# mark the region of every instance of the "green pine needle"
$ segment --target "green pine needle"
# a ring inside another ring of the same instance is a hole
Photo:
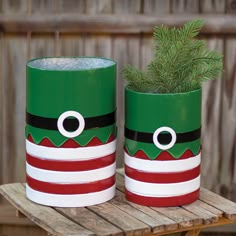
[[[144,71],[135,68],[129,65],[125,66],[123,70],[123,75],[128,84],[129,88],[136,91],[150,93],[177,93],[191,91],[200,88],[202,83],[203,82],[217,78],[223,72],[223,55],[216,51],[210,51],[206,46],[203,40],[194,39],[199,33],[204,24],[203,20],[198,19],[187,23],[180,29],[174,27],[170,29],[164,26],[158,27],[159,26],[154,27],[154,31],[153,36],[155,44],[155,48],[154,59],[149,63]]]

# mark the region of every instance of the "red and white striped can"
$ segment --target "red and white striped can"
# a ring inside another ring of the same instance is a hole
[[[164,151],[156,160],[150,160],[141,150],[134,156],[130,156],[125,150],[125,178],[126,198],[129,200],[138,204],[149,206],[175,206],[188,204],[192,202],[197,198],[198,198],[200,186],[200,170],[201,154],[193,156],[190,151],[185,152],[178,160],[174,159],[169,153]]]
[[[114,197],[115,193],[115,171],[116,167],[115,160],[116,140],[112,136],[107,143],[103,144],[97,139],[93,140],[85,147],[75,147],[77,144],[72,141],[64,145],[59,148],[54,146],[48,139],[44,139],[43,142],[38,145],[34,143],[30,135],[26,141],[26,166],[27,180],[26,191],[27,197],[35,202],[46,205],[65,207],[79,207],[97,204],[107,201]]]

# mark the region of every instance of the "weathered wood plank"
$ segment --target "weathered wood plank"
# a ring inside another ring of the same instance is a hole
[[[221,115],[222,113],[221,138],[221,146],[222,156],[220,170],[219,178],[220,190],[220,194],[235,201],[236,197],[236,147],[235,149],[236,141],[236,121],[235,117],[236,111],[236,58],[236,38],[230,38],[225,40],[225,79],[221,82],[223,82],[222,96],[222,108]]]
[[[146,0],[144,1],[143,2],[143,7],[142,12],[145,14],[159,15],[163,15],[170,12],[170,0]]]
[[[59,39],[59,55],[64,56],[84,56],[84,36],[82,35],[77,35],[71,34],[73,35],[67,34],[60,34]]]
[[[27,13],[27,7],[28,7],[27,5],[28,1],[22,1],[6,0],[1,0],[1,13],[6,14],[23,14]]]
[[[2,71],[1,69],[2,77],[2,98],[1,102],[2,118],[2,148],[1,146],[2,154],[2,168],[1,170],[3,178],[3,183],[13,182],[17,180],[24,182],[25,178],[24,172],[25,168],[25,144],[24,137],[25,115],[25,65],[27,58],[26,34],[22,34],[17,37],[14,35],[4,35],[2,39]]]
[[[198,13],[199,11],[199,0],[190,1],[182,0],[171,0],[171,13]]]
[[[182,206],[182,208],[187,210],[195,215],[199,216],[203,221],[204,224],[209,224],[213,223],[218,222],[219,218],[218,216],[213,213],[209,211],[204,208],[201,207],[201,203],[199,200],[193,203],[188,205]]]
[[[219,183],[218,179],[221,162],[222,155],[221,148],[221,134],[220,127],[222,122],[221,117],[222,82],[221,77],[216,80],[207,82],[203,84],[202,89],[202,153],[201,174],[201,178],[202,186],[217,191]],[[223,41],[214,37],[207,40],[208,48],[223,52]]]
[[[150,62],[153,58],[154,54],[154,44],[153,39],[146,35],[143,35],[141,39],[141,43],[140,56],[140,64],[142,69],[146,69],[145,68]]]
[[[33,33],[32,32],[30,44],[31,42],[30,49],[30,58],[45,57],[55,56],[56,49],[55,44],[55,36],[52,32],[52,34],[35,34]]]
[[[38,32],[53,32],[57,31],[64,32],[72,32],[77,33],[81,32],[100,33],[121,33],[125,34],[152,33],[153,29],[155,25],[180,26],[194,18],[201,18],[205,21],[205,25],[202,31],[203,34],[236,34],[235,15],[226,15],[222,14],[212,15],[197,14],[193,15],[183,14],[177,16],[173,15],[165,15],[161,16],[129,14],[123,16],[116,14],[112,15],[108,14],[90,15],[81,14],[79,17],[75,14],[69,14],[51,15],[45,14],[43,18],[42,16],[37,14],[29,15],[24,16],[20,15],[12,15],[11,17],[4,15],[0,15],[0,29],[4,32],[25,32],[29,31]]]
[[[225,0],[226,4],[226,12],[232,14],[236,13],[236,4],[234,0]]]
[[[123,81],[121,72],[123,68],[124,64],[128,64],[128,53],[127,55],[128,48],[128,44],[126,38],[127,37],[119,36],[114,36],[112,39],[112,58],[119,63],[117,63],[117,88],[116,86],[117,94],[117,115],[118,113],[117,120],[117,125],[119,132],[118,131],[117,150],[116,155],[121,158],[117,158],[117,167],[122,167],[123,165],[123,158],[124,154],[123,150],[124,136],[124,87],[124,79]]]
[[[208,203],[206,203],[202,201],[198,200],[194,203],[200,206],[201,208],[207,210],[207,211],[212,213],[218,217],[219,218],[223,216],[223,211],[220,210],[212,206],[207,204]]]
[[[200,2],[199,6],[200,8],[200,12],[203,13],[209,13],[213,14],[212,13],[216,14],[223,13],[225,12],[226,4],[225,5],[226,1],[225,0],[221,1],[223,0],[210,0],[212,1],[199,0]]]
[[[98,235],[108,236],[113,235],[119,236],[124,235],[123,231],[96,214],[86,208],[54,208],[59,212],[63,214],[63,215],[87,229],[88,229]]]
[[[47,14],[50,13],[55,14],[59,12],[60,6],[59,1],[57,0],[30,0],[31,6],[31,12],[36,15],[40,15],[38,16],[42,17],[41,15]]]
[[[132,216],[135,216],[135,218],[143,222],[151,227],[153,233],[159,232],[163,232],[165,229],[165,225],[162,220],[155,217],[155,218],[150,216],[144,212],[137,209],[125,199],[124,193],[117,191],[116,194],[115,198],[109,202],[116,206],[123,211]]]
[[[51,234],[61,236],[68,235],[72,236],[73,235],[95,235],[92,232],[82,227],[66,218],[51,208],[37,204],[35,204],[27,199],[25,195],[25,187],[21,184],[8,184],[0,186],[0,192],[7,200],[24,214],[30,219]]]
[[[112,203],[107,202],[105,203],[93,206],[89,206],[88,209],[92,211],[96,214],[107,220],[109,222],[121,229],[125,232],[127,236],[135,235],[139,235],[146,234],[151,232],[151,228],[146,224],[135,218],[135,216],[132,216],[119,209],[119,208],[112,204]]]
[[[3,145],[3,125],[4,121],[3,120],[3,110],[4,88],[4,80],[3,73],[0,73],[0,107],[1,105],[2,109],[0,109],[0,132],[2,135],[0,135],[0,148],[1,146],[0,153],[0,162],[1,166],[3,166],[3,162],[4,158],[3,153],[3,148],[2,150]],[[3,48],[4,42],[3,37],[3,33],[0,33],[0,69],[2,72],[3,68],[3,62],[4,58],[3,53]],[[1,171],[0,176],[0,183],[3,183],[3,179],[4,175],[3,176],[3,171]],[[0,201],[2,200],[0,196]]]
[[[112,0],[112,12],[118,14],[126,14],[135,13],[139,14],[141,11],[141,0],[122,0],[116,1],[118,0]]]
[[[71,13],[84,13],[85,11],[85,6],[86,0],[57,0],[57,4],[59,5],[58,10],[58,14]]]
[[[196,215],[180,207],[171,207],[167,208],[161,207],[150,207],[154,210],[164,215],[177,223],[178,223],[179,227],[181,228],[193,226],[200,225],[204,222],[203,221],[202,217]]]
[[[224,217],[225,217],[232,220],[236,220],[236,203],[235,203],[220,196],[206,189],[202,188],[201,187],[200,196],[200,200],[201,200],[214,207],[224,212],[223,213]]]
[[[212,227],[220,226],[233,223],[234,222],[230,220],[223,217],[222,218],[221,217],[217,223],[213,223],[209,225],[203,225],[205,224],[198,226],[200,225],[196,226],[193,226],[184,228],[180,228],[176,230],[168,231],[167,231],[163,233],[157,233],[152,235],[152,236],[167,235],[171,236],[173,235],[177,236],[177,235],[180,236],[184,235],[185,232],[207,228]],[[180,233],[178,232],[182,232],[182,233],[175,235],[177,234],[175,233]]]

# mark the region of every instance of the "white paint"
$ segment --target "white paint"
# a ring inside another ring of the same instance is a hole
[[[168,127],[162,127],[158,128],[154,133],[153,136],[153,141],[157,148],[161,149],[162,150],[167,150],[174,146],[175,142],[176,144],[176,139],[177,139],[175,131],[172,128]],[[171,142],[168,144],[164,145],[159,143],[158,139],[158,135],[162,132],[167,132],[171,134]]]
[[[48,147],[47,147],[35,144],[27,140],[26,141],[26,150],[28,154],[34,156],[34,157],[43,158],[50,160],[68,160],[66,161],[74,160],[72,161],[81,160],[89,160],[94,159],[112,154],[116,151],[116,140],[113,141],[103,145],[94,146],[90,147],[66,148]]]
[[[111,165],[101,168],[93,170],[85,171],[75,171],[71,172],[65,171],[54,171],[41,169],[34,167],[30,165],[26,162],[26,173],[31,177],[37,180],[46,182],[57,183],[77,183],[77,184],[81,183],[85,183],[102,180],[110,177],[114,175],[116,170],[116,164],[115,162]]]
[[[125,152],[125,164],[132,168],[136,169],[140,171],[150,172],[159,173],[178,172],[190,170],[200,165],[201,159],[201,153],[196,156],[185,159],[177,160],[160,161],[156,160],[145,160],[137,158],[130,156]]]
[[[82,194],[75,194],[71,195],[63,194],[53,194],[45,193],[34,190],[31,188],[26,184],[26,196],[32,201],[40,204],[57,207],[82,207],[94,205],[102,203],[108,201],[114,197],[115,195],[115,185],[112,186],[112,187],[102,191],[92,193]]]
[[[200,176],[192,180],[184,182],[166,184],[160,184],[143,182],[132,179],[127,176],[125,176],[125,186],[129,191],[142,196],[157,197],[168,197],[179,196],[187,194],[195,191],[200,188]]]
[[[85,121],[83,117],[79,112],[73,111],[67,111],[63,113],[62,113],[58,119],[57,124],[58,129],[60,133],[64,136],[68,138],[73,138],[78,136],[83,132],[85,125]],[[69,117],[74,117],[78,120],[79,124],[78,128],[74,131],[72,132],[66,131],[63,125],[64,120]]]

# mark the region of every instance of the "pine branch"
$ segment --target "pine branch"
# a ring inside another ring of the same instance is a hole
[[[142,71],[129,65],[124,68],[123,75],[128,83],[128,87],[134,90],[143,92],[162,93],[184,92],[193,90],[201,87],[201,83],[215,78],[223,71],[222,55],[218,52],[208,50],[203,40],[197,40],[193,38],[196,37],[203,26],[203,20],[195,20],[185,24],[181,29],[173,28],[169,29],[164,26],[154,28],[153,37],[156,45],[155,49],[154,58],[147,66],[146,70]]]

